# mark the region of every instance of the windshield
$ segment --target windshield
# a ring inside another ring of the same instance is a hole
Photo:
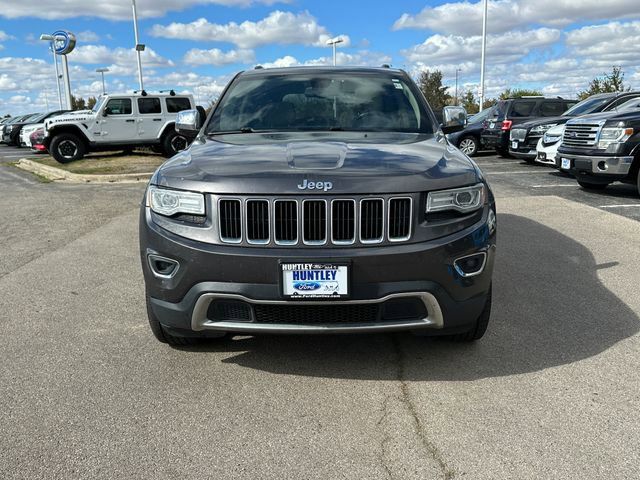
[[[609,101],[611,97],[605,97],[603,98],[588,98],[576,104],[572,107],[563,113],[563,116],[577,116],[596,112],[602,106]]]
[[[99,112],[100,109],[105,101],[106,97],[102,96],[97,100],[92,110],[95,113]]]
[[[627,101],[616,107],[616,110],[620,111],[625,110],[631,110],[640,108],[640,98],[634,98],[632,99]]]
[[[495,105],[482,111],[469,117],[468,122],[469,124],[473,123],[477,123],[483,121],[489,117],[494,115],[497,108]]]
[[[235,81],[221,100],[207,128],[207,133],[262,131],[323,131],[330,130],[415,132],[433,133],[431,118],[411,85],[402,78],[379,74],[344,72],[301,73],[276,75],[244,76]]]

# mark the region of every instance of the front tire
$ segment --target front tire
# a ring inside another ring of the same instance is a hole
[[[593,183],[585,182],[581,180],[577,180],[578,183],[583,189],[588,190],[593,190],[600,191],[605,189],[608,185],[607,183]]]
[[[475,156],[478,150],[478,141],[472,136],[465,136],[460,140],[458,144],[458,148],[464,153],[469,156]]]
[[[163,151],[164,155],[169,158],[175,155],[179,152],[187,149],[189,145],[188,139],[184,136],[172,130],[164,136],[162,143]]]
[[[86,148],[82,140],[76,135],[68,133],[64,133],[55,136],[52,140],[48,150],[56,161],[63,164],[82,159],[86,153]]]

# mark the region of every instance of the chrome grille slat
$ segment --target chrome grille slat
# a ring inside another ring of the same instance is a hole
[[[327,196],[278,198],[244,196],[237,197],[214,196],[217,203],[218,238],[221,243],[240,244],[252,246],[292,246],[301,243],[307,246],[319,246],[329,244],[339,246],[396,243],[410,240],[414,221],[413,195],[345,198]]]
[[[226,243],[241,243],[242,239],[242,227],[241,204],[241,200],[237,199],[220,199],[218,207],[220,239]]]
[[[600,124],[586,123],[568,123],[565,128],[562,143],[566,146],[577,148],[591,148],[595,146],[601,125]]]
[[[268,244],[270,239],[269,203],[269,201],[260,199],[247,200],[245,208],[246,228],[245,226],[247,241],[248,243],[257,244]]]

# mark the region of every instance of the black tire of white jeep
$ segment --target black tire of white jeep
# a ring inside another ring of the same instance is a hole
[[[165,134],[162,140],[163,154],[168,158],[169,158],[175,155],[179,152],[188,148],[189,144],[188,139],[184,136],[174,131],[176,130],[171,130]]]
[[[78,136],[71,133],[61,133],[53,137],[49,147],[49,151],[55,160],[63,164],[82,159],[87,151],[84,143]]]
[[[637,184],[637,188],[639,196],[640,194],[640,169],[638,169],[637,176],[637,180],[636,178]]]

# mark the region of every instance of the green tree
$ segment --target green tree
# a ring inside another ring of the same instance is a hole
[[[72,110],[85,110],[86,108],[86,103],[83,97],[77,97],[72,95],[72,103],[71,101]]]
[[[460,105],[465,108],[465,109],[469,115],[473,114],[478,113],[479,109],[479,103],[476,99],[472,91],[468,90],[462,93],[460,97]]]
[[[614,65],[610,74],[604,73],[602,77],[597,77],[590,81],[588,89],[583,91],[578,94],[578,98],[582,100],[592,95],[601,93],[620,92],[629,91],[631,87],[625,87],[624,82],[624,72],[621,67],[615,67]]]
[[[500,94],[499,99],[504,100],[510,98],[519,98],[525,96],[542,96],[541,92],[537,90],[525,89],[511,89],[509,88]]]
[[[87,101],[87,109],[93,109],[93,108],[97,102],[97,101],[96,97],[92,96],[90,96]]]
[[[418,84],[420,89],[434,111],[438,112],[451,101],[452,96],[447,93],[449,87],[443,86],[442,81],[443,76],[441,71],[435,70],[431,72],[427,70],[420,73],[418,80]]]

